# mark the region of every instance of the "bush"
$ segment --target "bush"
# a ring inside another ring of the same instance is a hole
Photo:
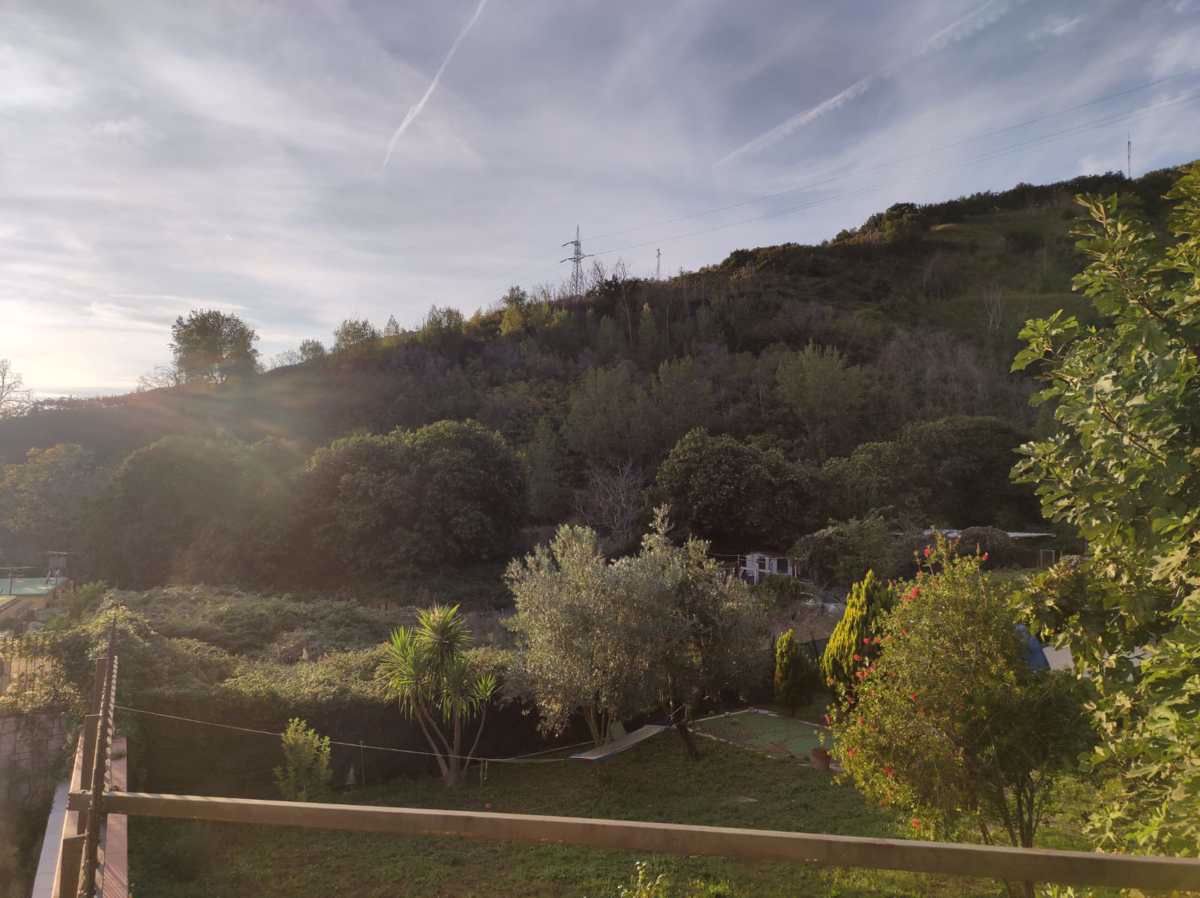
[[[289,801],[320,801],[329,794],[332,777],[332,769],[330,765],[331,746],[329,737],[322,737],[299,718],[292,718],[282,738],[284,764],[274,770],[275,782],[283,798]]]
[[[877,571],[881,577],[892,578],[903,573],[908,563],[908,553],[905,539],[893,532],[896,527],[879,511],[870,511],[865,517],[832,522],[826,527],[802,538],[792,550],[791,555],[796,558],[800,568],[816,581],[846,586],[861,578],[869,570]]]
[[[754,588],[763,592],[768,596],[770,603],[776,607],[783,607],[794,603],[815,601],[816,593],[813,583],[794,577],[782,575],[771,574],[759,582]]]
[[[1022,546],[1008,536],[1005,531],[991,527],[968,527],[961,532],[958,542],[964,552],[970,554],[987,554],[988,566],[994,568],[1031,566],[1036,562],[1037,554],[1035,550]]]
[[[797,643],[793,629],[788,629],[778,636],[775,647],[775,662],[774,685],[776,702],[787,709],[794,716],[798,707],[809,703],[820,684],[820,677],[817,666],[810,655]]]
[[[982,570],[980,556],[955,556],[949,543],[940,540],[915,580],[907,584],[897,606],[882,620],[882,652],[874,663],[864,658],[855,674],[860,681],[853,705],[838,709],[835,722],[836,754],[850,778],[867,798],[916,813],[914,828],[934,836],[961,822],[977,827],[985,842],[1007,839],[1014,846],[1031,847],[1057,775],[1072,768],[1090,743],[1090,730],[1074,677],[1030,667],[1009,599]]]

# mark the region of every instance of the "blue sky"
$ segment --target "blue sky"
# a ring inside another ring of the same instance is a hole
[[[920,0],[834,3],[791,0],[660,0],[651,4],[586,0],[425,0],[353,2],[56,3],[0,1],[0,350],[40,393],[119,391],[168,357],[169,322],[195,306],[237,312],[259,331],[264,358],[330,331],[345,316],[415,325],[434,302],[470,311],[493,303],[512,283],[530,286],[562,279],[561,245],[580,224],[586,249],[650,275],[660,246],[666,272],[718,262],[736,247],[822,240],[896,201],[926,201],[1124,167],[1126,132],[1133,134],[1135,173],[1200,157],[1200,0]]]

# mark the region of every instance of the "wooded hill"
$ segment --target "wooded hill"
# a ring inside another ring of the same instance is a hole
[[[0,422],[0,462],[19,464],[31,448],[79,443],[98,471],[112,471],[132,451],[170,434],[254,443],[270,436],[288,449],[273,458],[297,471],[313,449],[349,433],[382,433],[471,418],[500,433],[525,463],[527,513],[517,526],[581,517],[612,535],[636,534],[650,502],[671,500],[677,521],[731,549],[762,542],[781,547],[826,523],[879,509],[928,523],[1025,525],[1039,519],[1031,494],[1008,483],[1013,449],[1041,424],[1028,404],[1030,382],[1008,372],[1022,322],[1063,307],[1087,320],[1089,308],[1071,292],[1071,278],[1083,267],[1070,232],[1082,215],[1072,198],[1079,193],[1119,193],[1158,226],[1165,218],[1164,194],[1178,174],[1168,169],[1131,181],[1115,173],[926,205],[898,204],[820,246],[790,244],[735,251],[719,264],[657,282],[597,270],[584,296],[532,295],[513,287],[494,307],[469,318],[435,305],[421,328],[371,340],[312,361],[221,384],[193,384],[102,399],[42,401],[29,415]]]

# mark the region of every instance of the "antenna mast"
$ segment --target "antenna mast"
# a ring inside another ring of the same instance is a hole
[[[1127,176],[1129,180],[1132,180],[1131,153],[1131,148],[1132,144],[1131,139],[1131,134],[1127,134]]]
[[[656,280],[661,280],[661,248],[656,250]]]
[[[582,264],[583,259],[591,257],[592,254],[583,254],[579,225],[577,226],[575,238],[562,244],[563,247],[571,246],[573,250],[572,255],[560,260],[560,264],[569,261],[573,263],[572,286],[572,293],[577,298],[582,296],[583,281]]]

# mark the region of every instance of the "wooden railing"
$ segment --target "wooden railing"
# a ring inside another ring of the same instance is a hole
[[[1200,860],[992,846],[600,819],[141,793],[104,792],[104,774],[110,750],[117,664],[110,652],[93,726],[87,728],[72,780],[54,898],[93,894],[96,875],[94,835],[106,814],[381,833],[403,836],[439,836],[528,843],[552,843],[652,853],[698,855],[987,878],[1011,881],[1059,883],[1159,890],[1200,890]]]
[[[137,793],[111,794],[104,800],[107,810],[125,815],[394,834],[401,836],[445,836],[512,842],[553,843],[664,854],[720,856],[748,860],[768,860],[832,866],[884,869],[1002,879],[1156,889],[1200,889],[1200,860],[1047,850],[660,823],[585,818]],[[71,794],[68,807],[87,807],[87,794]]]

